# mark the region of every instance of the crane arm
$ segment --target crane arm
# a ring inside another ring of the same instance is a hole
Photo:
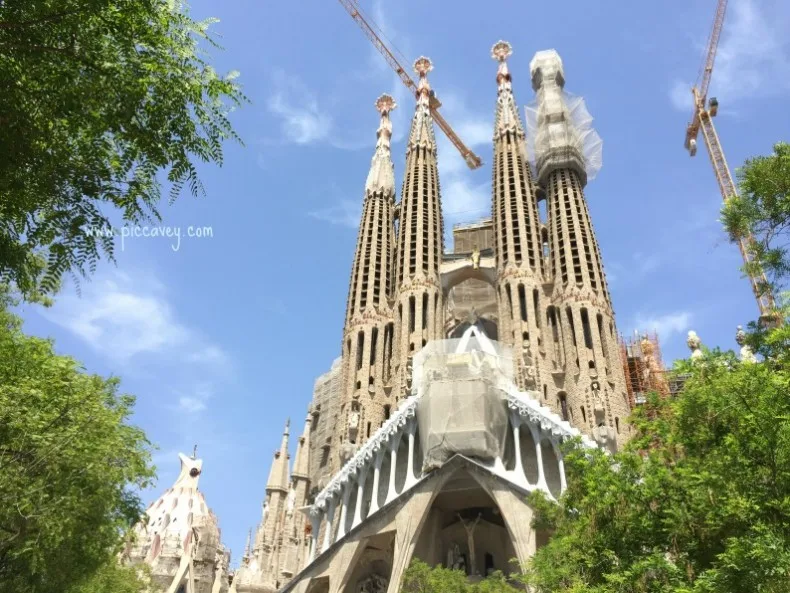
[[[727,7],[728,0],[718,0],[715,16],[708,43],[705,60],[698,81],[698,85],[694,89],[694,110],[691,121],[687,127],[685,143],[685,148],[693,154],[700,127],[700,111],[705,109],[705,104],[716,56]]]
[[[407,72],[401,65],[393,54],[360,13],[356,5],[355,0],[339,0],[351,17],[360,27],[363,32],[399,77],[406,87],[416,93],[417,85]]]
[[[728,0],[719,0],[717,7],[713,26],[709,40],[705,63],[698,91],[702,101],[706,99],[714,64],[719,42],[727,7]]]
[[[407,88],[416,94],[417,85],[384,42],[360,12],[355,0],[339,0],[348,13],[398,76]],[[449,124],[437,110],[442,105],[436,97],[432,96],[430,100],[430,108],[433,119],[461,154],[470,169],[476,169],[482,165],[482,160],[465,145]]]

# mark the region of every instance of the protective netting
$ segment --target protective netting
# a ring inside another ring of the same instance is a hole
[[[488,461],[502,455],[508,426],[506,403],[506,390],[513,380],[512,354],[508,348],[486,339],[481,340],[467,335],[462,338],[428,343],[414,358],[414,383],[420,398],[417,405],[417,415],[420,443],[423,454],[423,471],[435,470],[456,453]]]
[[[540,93],[537,99],[525,107],[528,152],[534,166],[546,155],[564,148],[574,149],[582,155],[588,180],[594,179],[602,166],[602,140],[592,125],[593,118],[587,109],[583,97],[570,94],[557,88],[555,92]]]

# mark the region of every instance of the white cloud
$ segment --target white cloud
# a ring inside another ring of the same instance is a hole
[[[198,413],[206,409],[206,404],[204,400],[198,398],[186,396],[180,396],[178,403],[178,407],[180,411],[190,414]]]
[[[758,3],[754,0],[734,0],[730,3],[728,16],[725,21],[720,45],[718,51],[711,86],[711,94],[721,93],[723,100],[732,101],[757,94],[762,95],[790,90],[790,45],[787,34],[790,24],[790,13],[784,0],[770,0]]]
[[[669,93],[670,101],[674,108],[680,111],[687,111],[691,113],[693,109],[693,100],[691,90],[693,84],[684,81],[676,80],[673,83]]]
[[[724,23],[708,96],[718,96],[723,105],[731,104],[741,99],[790,92],[790,40],[786,34],[790,26],[790,11],[785,0],[768,0],[759,3],[755,0],[732,0]],[[669,91],[669,98],[675,108],[685,111],[692,109],[691,84],[675,79]],[[697,44],[698,55],[703,56],[706,48]],[[721,114],[732,110],[720,109]]]
[[[208,343],[177,319],[160,283],[151,274],[134,278],[122,273],[114,273],[111,278],[97,279],[82,286],[82,296],[65,292],[52,308],[41,311],[45,317],[75,334],[99,354],[116,362],[125,363],[139,356],[154,355],[175,360],[221,366],[227,363],[227,357],[218,346]]]
[[[655,331],[658,335],[660,339],[664,340],[673,334],[677,333],[681,333],[688,330],[692,319],[692,314],[687,311],[677,311],[672,313],[647,315],[641,314],[637,315],[633,324],[633,329],[640,332],[647,331],[651,332]]]
[[[328,222],[332,224],[353,228],[358,228],[360,222],[361,212],[361,204],[350,200],[341,200],[334,205],[327,208],[308,212],[308,215],[316,219]]]
[[[287,76],[283,73],[279,72],[274,75],[274,91],[268,100],[268,109],[281,120],[281,131],[285,140],[298,144],[308,144],[326,139],[329,135],[332,128],[332,118],[321,110],[313,93],[295,76]]]

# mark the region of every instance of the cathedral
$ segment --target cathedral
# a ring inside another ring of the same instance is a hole
[[[537,489],[556,501],[566,486],[560,443],[578,436],[584,446],[615,450],[631,436],[626,420],[631,410],[609,291],[584,192],[597,158],[590,150],[589,116],[580,100],[567,94],[562,60],[554,50],[537,52],[529,65],[535,101],[521,119],[509,69],[510,44],[500,41],[491,50],[497,64],[490,218],[452,228],[454,248],[446,251],[435,132],[431,111],[430,60],[421,57],[414,63],[419,80],[408,138],[400,201],[397,197],[391,149],[393,98],[384,94],[374,103],[380,116],[374,153],[365,183],[361,219],[351,273],[340,356],[317,382],[301,433],[286,425],[270,470],[260,522],[229,585],[230,593],[339,593],[344,592],[397,593],[405,569],[414,558],[462,570],[473,580],[497,570],[511,572],[530,558],[549,536],[533,527],[526,495]],[[293,460],[288,456],[292,438],[298,439]],[[218,577],[216,592],[229,586]]]

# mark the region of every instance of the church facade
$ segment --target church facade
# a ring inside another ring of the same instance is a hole
[[[536,102],[529,128],[519,114],[508,64],[510,44],[499,41],[491,51],[497,63],[493,155],[490,218],[453,229],[454,251],[445,252],[441,192],[428,72],[433,68],[426,57],[415,61],[419,82],[408,138],[401,196],[397,201],[391,146],[393,98],[383,94],[376,103],[380,118],[374,155],[365,185],[361,220],[352,267],[340,356],[318,380],[292,464],[288,454],[291,428],[287,426],[271,467],[260,525],[248,544],[229,590],[234,593],[397,591],[404,571],[413,558],[464,570],[474,579],[494,570],[512,571],[511,558],[524,563],[547,537],[531,526],[532,512],[524,497],[535,489],[556,500],[566,486],[560,443],[578,436],[586,446],[615,450],[630,437],[626,420],[630,411],[611,300],[584,193],[590,165],[582,132],[567,99],[562,61],[554,50],[538,52],[529,65]]]

